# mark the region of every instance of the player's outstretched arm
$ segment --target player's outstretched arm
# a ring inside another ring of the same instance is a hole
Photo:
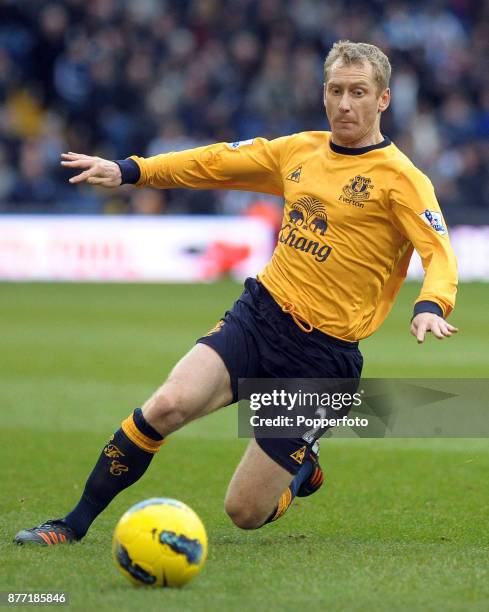
[[[423,343],[425,338],[426,333],[431,331],[435,337],[441,340],[458,332],[458,329],[450,324],[441,317],[435,314],[427,312],[417,314],[412,320],[411,325],[411,334],[417,338],[418,343]]]
[[[86,182],[92,185],[99,185],[105,187],[112,188],[120,186],[122,181],[121,170],[117,163],[97,157],[71,152],[61,154],[62,159],[61,164],[64,167],[83,170],[83,171],[69,179],[70,183],[74,184]]]

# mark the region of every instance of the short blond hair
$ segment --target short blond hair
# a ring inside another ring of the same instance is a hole
[[[327,82],[329,69],[339,58],[345,65],[356,64],[362,64],[365,62],[371,63],[373,70],[374,79],[377,84],[379,93],[387,88],[389,84],[391,73],[391,66],[388,58],[377,46],[365,43],[357,43],[346,40],[340,40],[333,45],[325,60],[324,67],[324,74],[325,82]]]

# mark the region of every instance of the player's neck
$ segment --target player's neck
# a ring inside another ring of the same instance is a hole
[[[352,148],[361,148],[370,146],[378,144],[383,142],[384,138],[380,131],[380,127],[377,127],[369,133],[364,135],[356,140],[345,140],[344,138],[338,137],[333,131],[332,136],[332,142],[336,145],[343,147]]]

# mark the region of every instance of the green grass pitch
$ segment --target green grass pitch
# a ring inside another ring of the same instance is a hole
[[[277,523],[256,532],[241,532],[226,519],[222,501],[228,481],[246,443],[236,437],[237,416],[233,406],[195,423],[172,436],[141,481],[120,495],[94,525],[84,543],[70,547],[18,548],[10,543],[16,530],[65,513],[79,497],[87,474],[105,441],[123,418],[163,381],[172,364],[193,344],[194,339],[209,329],[240,292],[240,286],[225,281],[216,285],[186,286],[59,285],[54,284],[0,285],[1,397],[0,462],[2,470],[0,504],[0,590],[65,590],[71,598],[71,610],[283,610],[388,611],[489,610],[488,486],[489,444],[483,439],[363,440],[333,438],[322,443],[322,462],[328,483],[316,496],[295,502],[288,514]],[[111,564],[110,545],[113,528],[120,515],[133,503],[153,495],[179,498],[192,506],[202,518],[210,536],[209,558],[201,576],[182,590],[146,590],[130,586]],[[416,285],[407,284],[385,326],[363,345],[366,377],[488,377],[489,367],[487,311],[489,284],[461,285],[458,306],[451,320],[462,329],[458,337],[440,342],[432,338],[419,347],[407,331]]]

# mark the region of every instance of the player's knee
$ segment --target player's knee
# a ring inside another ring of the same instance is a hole
[[[248,530],[258,529],[263,525],[266,520],[258,510],[258,509],[249,504],[243,504],[233,500],[227,499],[225,503],[225,511],[234,524],[241,529]]]
[[[156,430],[165,435],[180,428],[185,423],[187,418],[184,401],[180,394],[171,389],[166,389],[163,387],[156,392],[143,406],[143,414],[148,421]]]

